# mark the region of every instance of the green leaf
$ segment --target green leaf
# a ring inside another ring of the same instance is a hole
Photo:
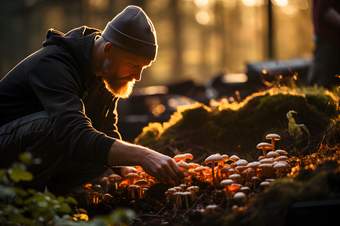
[[[11,179],[15,182],[24,181],[31,181],[33,179],[33,175],[29,172],[24,169],[23,169],[19,167],[14,167],[9,170],[9,175]]]
[[[0,185],[0,200],[4,201],[8,201],[13,200],[16,195],[16,194],[13,188]]]
[[[27,165],[31,164],[33,159],[32,156],[33,155],[29,152],[23,152],[25,153],[21,153],[19,156],[20,161]]]

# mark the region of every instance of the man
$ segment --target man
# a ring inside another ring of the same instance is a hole
[[[116,113],[116,105],[119,97],[125,98],[129,96],[135,81],[140,81],[143,69],[149,66],[155,60],[158,47],[154,27],[151,21],[142,9],[136,6],[128,6],[111,21],[107,24],[103,32],[85,26],[72,30],[66,34],[50,29],[42,48],[26,58],[13,68],[0,82],[0,168],[7,167],[17,160],[20,153],[26,151],[32,152],[33,156],[42,159],[41,164],[33,165],[28,169],[33,172],[35,180],[30,185],[40,190],[47,186],[49,190],[58,193],[64,193],[88,180],[98,176],[105,171],[106,166],[118,166],[141,165],[145,171],[164,182],[173,183],[179,182],[182,176],[181,172],[173,159],[150,149],[122,141],[115,125],[117,120]]]
[[[314,59],[308,77],[308,83],[312,85],[315,84],[329,88],[340,84],[340,36],[340,2],[335,0],[313,0],[313,19],[315,42]]]

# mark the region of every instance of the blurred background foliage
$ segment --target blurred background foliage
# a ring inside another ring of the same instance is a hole
[[[313,39],[311,19],[311,0],[152,0],[10,0],[2,0],[0,10],[1,39],[0,46],[0,79],[22,59],[40,47],[47,30],[52,27],[64,32],[78,26],[85,25],[103,29],[108,21],[129,4],[139,5],[146,11],[154,23],[157,31],[159,43],[159,53],[157,61],[153,66],[145,71],[143,79],[138,86],[157,85],[191,79],[199,83],[204,83],[220,72],[234,73],[243,71],[247,62],[262,61],[273,59],[281,60],[295,58],[310,58],[313,50]]]

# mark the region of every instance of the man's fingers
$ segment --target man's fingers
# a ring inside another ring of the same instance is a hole
[[[179,180],[183,179],[184,175],[183,174],[180,170],[176,162],[174,161],[176,160],[171,159],[172,161],[171,160],[170,164],[173,170],[176,174],[176,176],[178,179]]]

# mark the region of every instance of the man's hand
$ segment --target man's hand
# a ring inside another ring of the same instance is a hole
[[[168,156],[162,154],[145,147],[138,145],[131,144],[120,140],[116,140],[113,144],[109,152],[108,165],[129,166],[140,165],[149,174],[155,177],[162,182],[174,184],[179,183],[183,176],[176,163],[173,159]]]

